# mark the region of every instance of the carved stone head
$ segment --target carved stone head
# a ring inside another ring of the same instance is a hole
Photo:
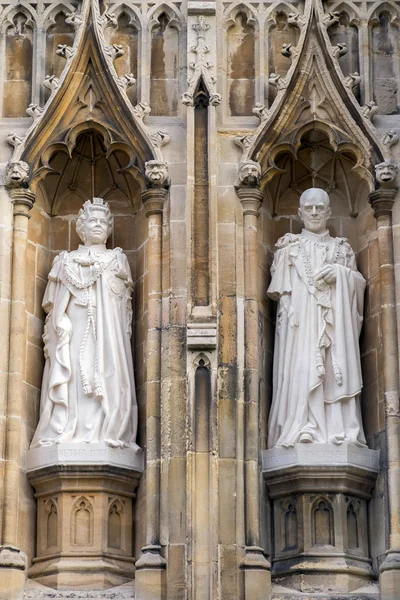
[[[5,173],[5,185],[7,188],[28,187],[29,175],[30,170],[29,166],[26,162],[22,161],[8,163]]]
[[[151,160],[145,163],[145,176],[148,182],[150,187],[166,187],[169,182],[168,163],[164,161],[155,160]]]
[[[318,235],[323,234],[326,230],[327,221],[330,217],[331,213],[329,196],[326,191],[320,188],[309,188],[302,193],[299,202],[300,206],[298,210],[298,214],[304,224],[304,229]]]
[[[240,187],[259,187],[261,180],[261,167],[259,163],[251,160],[249,160],[242,163],[239,168],[238,178],[238,182]]]
[[[394,188],[396,185],[396,181],[398,170],[398,165],[389,161],[385,161],[375,166],[376,179],[380,186],[384,188]]]
[[[112,230],[112,216],[108,204],[101,198],[93,198],[93,202],[87,200],[79,212],[76,224],[76,230],[78,235],[85,245],[100,244],[105,244]]]

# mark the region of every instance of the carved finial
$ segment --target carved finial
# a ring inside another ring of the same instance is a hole
[[[43,86],[51,91],[51,92],[59,87],[60,81],[56,76],[52,75],[46,75],[43,84]]]
[[[67,13],[65,21],[66,24],[71,25],[75,28],[75,30],[79,28],[79,27],[83,22],[82,16],[74,10],[73,12]]]
[[[306,20],[304,16],[300,15],[300,13],[296,12],[290,12],[288,16],[288,25],[295,27],[300,28],[305,24]]]
[[[389,148],[390,148],[398,143],[399,139],[399,137],[395,130],[392,129],[382,134],[381,139],[383,144]]]
[[[22,188],[29,188],[29,183],[30,167],[26,162],[22,161],[11,161],[7,164],[5,172],[4,181],[5,187],[9,189]]]
[[[146,116],[150,114],[151,110],[151,107],[145,103],[141,102],[136,105],[133,109],[133,112],[135,115],[138,120],[143,121]]]
[[[268,111],[265,105],[261,103],[256,103],[253,109],[252,108],[252,113],[262,122],[266,121],[269,117],[270,115],[270,111]]]
[[[189,63],[190,68],[194,71],[192,76],[188,81],[189,86],[187,91],[182,95],[181,100],[184,105],[193,106],[195,93],[201,77],[207,89],[209,96],[211,105],[216,106],[221,103],[221,96],[215,90],[215,86],[216,78],[209,73],[210,69],[215,65],[207,61],[206,56],[210,51],[210,47],[205,44],[205,35],[209,28],[209,25],[205,21],[203,16],[199,16],[197,24],[195,24],[191,27],[197,32],[197,45],[191,47],[191,51],[196,53],[196,61]]]
[[[338,23],[339,23],[340,17],[340,12],[338,11],[335,11],[325,14],[322,20],[327,29],[332,26]]]
[[[128,89],[136,83],[136,79],[134,77],[133,73],[129,73],[131,74],[126,74],[122,77],[117,79],[117,82],[120,87],[124,89]]]
[[[268,80],[269,84],[276,88],[277,88],[278,91],[286,88],[287,86],[287,82],[286,80],[281,78],[281,76],[275,73],[271,73]]]
[[[361,81],[361,77],[359,73],[357,72],[353,72],[355,73],[350,73],[346,78],[345,80],[345,84],[348,88],[352,89],[358,85],[359,85]]]
[[[70,58],[74,55],[76,49],[72,47],[65,44],[59,44],[57,47],[56,54],[68,60]]]
[[[377,186],[384,189],[395,189],[397,181],[398,165],[390,161],[385,161],[376,165],[375,166],[375,175]]]
[[[118,58],[124,55],[124,51],[122,45],[118,44],[112,44],[111,46],[107,46],[103,49],[107,56],[108,56],[114,61]]]
[[[371,120],[374,115],[378,113],[379,109],[378,107],[374,101],[371,101],[362,106],[360,110],[366,119]]]
[[[241,163],[239,168],[238,177],[238,182],[236,187],[256,188],[260,188],[261,178],[261,167],[259,163],[252,160],[248,160]]]
[[[339,42],[336,46],[332,46],[332,55],[338,59],[339,58],[347,54],[348,50],[347,45],[345,42]]]
[[[145,163],[145,177],[149,188],[165,188],[169,186],[169,177],[168,166],[167,162],[158,160],[150,160]]]

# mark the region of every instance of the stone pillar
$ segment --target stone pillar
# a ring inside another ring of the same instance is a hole
[[[258,232],[257,221],[264,194],[259,189],[261,170],[259,164],[251,161],[242,164],[239,171],[239,185],[235,188],[243,208],[244,218],[244,313],[245,325],[244,329],[245,347],[244,390],[245,412],[244,437],[244,470],[245,488],[244,492],[245,512],[245,556],[241,566],[244,576],[244,600],[266,600],[270,598],[271,584],[270,564],[265,558],[263,550],[260,546],[260,510],[259,437],[259,349],[258,302]]]
[[[166,561],[161,554],[160,537],[160,476],[161,444],[160,412],[161,396],[161,337],[162,315],[162,230],[163,205],[167,194],[168,174],[166,163],[151,160],[146,165],[146,176],[150,186],[141,194],[148,219],[148,236],[147,249],[148,271],[148,322],[147,345],[147,387],[146,410],[146,471],[145,475],[146,495],[146,544],[142,549],[142,554],[136,563],[136,579],[135,592],[137,600],[161,600],[164,594]]]
[[[21,415],[25,398],[24,388],[26,341],[25,294],[26,264],[26,253],[29,213],[35,200],[35,195],[26,187],[30,168],[24,163],[10,163],[6,170],[5,181],[13,206],[13,233],[11,279],[10,336],[6,422],[4,436],[4,454],[5,464],[3,488],[3,531],[0,549],[0,600],[17,600],[23,597],[25,582],[26,556],[18,547],[18,518],[21,463]]]
[[[388,475],[389,542],[389,547],[386,553],[386,557],[380,568],[380,584],[382,600],[394,600],[399,597],[400,581],[400,421],[398,348],[396,306],[396,285],[394,269],[394,263],[392,223],[392,210],[397,191],[396,182],[397,166],[387,162],[375,166],[378,189],[371,193],[369,198],[377,223],[379,254],[380,286],[381,294],[381,330],[383,353],[383,371],[386,417],[386,432]]]

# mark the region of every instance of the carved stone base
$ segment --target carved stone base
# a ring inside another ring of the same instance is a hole
[[[245,556],[240,567],[243,575],[244,600],[269,600],[271,596],[271,573],[270,564],[265,557],[262,548],[256,547],[246,547],[245,552]]]
[[[398,600],[400,587],[400,551],[389,551],[380,568],[380,577],[379,579],[381,596],[381,600]]]
[[[4,546],[0,546],[0,600],[20,600],[23,598],[26,578],[26,555],[17,548],[13,546],[6,545]]]
[[[326,592],[327,588],[338,593],[350,592],[359,588],[375,577],[369,556],[367,521],[367,503],[378,472],[379,452],[350,445],[337,446],[328,444],[297,444],[292,448],[286,449],[282,448],[263,451],[263,473],[268,485],[269,495],[273,503],[274,533],[274,543],[272,565],[273,580],[277,584],[307,593]]]
[[[68,444],[27,451],[26,457],[28,477],[36,492],[37,504],[37,554],[28,575],[44,585],[61,590],[105,589],[122,584],[134,578],[135,567],[132,552],[132,499],[143,469],[141,449],[114,449],[102,444]]]

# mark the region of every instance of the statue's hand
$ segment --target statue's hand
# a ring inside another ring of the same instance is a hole
[[[337,274],[336,265],[325,265],[320,271],[316,273],[315,277],[316,281],[320,281],[323,280],[328,284],[330,285],[335,283],[336,282]]]
[[[56,332],[59,338],[66,336],[70,336],[72,332],[72,327],[70,319],[66,316],[63,316],[60,321],[59,325],[56,328]]]

